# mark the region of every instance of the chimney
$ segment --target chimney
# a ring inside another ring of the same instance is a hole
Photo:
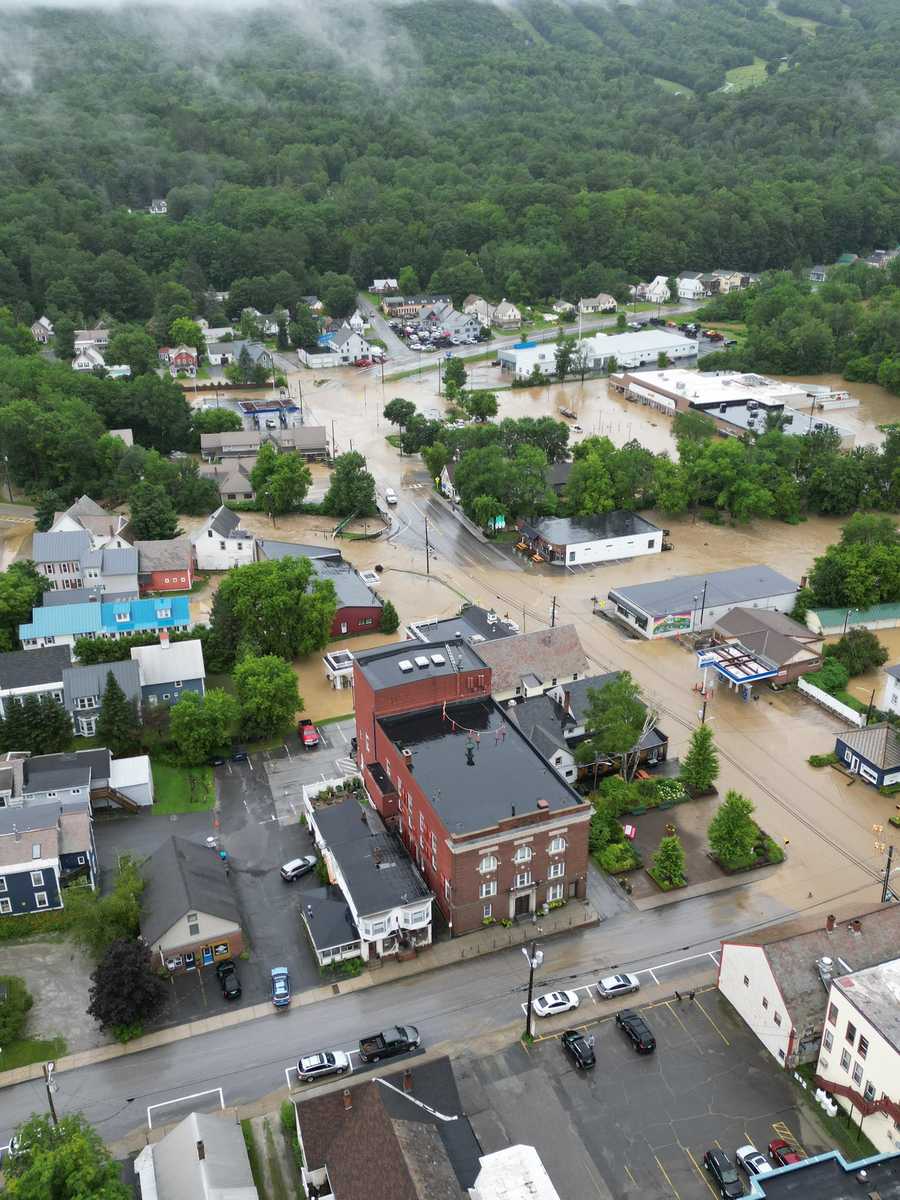
[[[543,811],[547,811],[549,808],[549,801],[544,798],[539,798],[537,801],[537,809]]]
[[[199,1140],[196,1144],[198,1160],[202,1162],[205,1158],[205,1149],[203,1141]]]
[[[834,914],[829,914],[826,919],[826,931],[831,932],[834,930],[836,919]]]
[[[169,647],[170,637],[168,629],[163,629],[159,631],[159,643],[161,647]]]
[[[566,713],[571,713],[571,693],[567,688],[564,692],[564,709]]]
[[[403,1088],[405,1092],[412,1092],[413,1088],[413,1077],[411,1069],[407,1067],[404,1072],[403,1079]]]
[[[350,1088],[344,1088],[342,1095],[344,1110],[349,1112],[352,1108],[352,1096]]]
[[[855,919],[851,924],[851,928],[854,934],[861,934],[862,930],[861,920]]]

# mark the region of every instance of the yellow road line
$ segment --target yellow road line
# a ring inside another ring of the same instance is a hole
[[[682,1021],[675,1009],[672,1007],[671,1002],[666,1002],[666,1006],[678,1022],[684,1032],[690,1036],[690,1034],[687,1028]]]
[[[723,1041],[726,1046],[730,1046],[730,1042],[710,1015],[699,1001],[695,1000],[696,1005],[704,1015]]]
[[[674,1185],[666,1170],[658,1157],[654,1155],[655,1160],[659,1168],[670,1188],[677,1200],[681,1200],[680,1195]]]
[[[718,1194],[711,1184],[706,1171],[703,1167],[698,1164],[691,1151],[688,1147],[682,1147],[690,1159],[693,1165],[713,1196],[719,1200]]]

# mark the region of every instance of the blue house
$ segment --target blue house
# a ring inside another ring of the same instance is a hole
[[[835,752],[840,763],[849,771],[860,776],[869,783],[880,788],[900,782],[900,737],[895,727],[885,721],[862,728],[855,728],[843,731],[836,737]]]
[[[77,638],[117,638],[137,633],[157,633],[162,630],[173,632],[188,632],[192,627],[189,597],[184,595],[166,595],[141,599],[128,599],[112,602],[76,604],[58,607],[34,608],[31,623],[19,625],[19,636],[25,650],[51,645],[74,645]]]
[[[164,633],[159,644],[131,648],[131,656],[139,670],[141,702],[146,705],[174,705],[185,691],[190,691],[205,695],[205,667],[201,640],[192,639],[170,643]]]

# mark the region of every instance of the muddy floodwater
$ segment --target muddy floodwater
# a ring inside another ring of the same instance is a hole
[[[875,384],[857,383],[848,382],[838,375],[826,374],[813,376],[771,376],[782,381],[808,383],[830,388],[834,391],[845,391],[860,402],[859,407],[834,410],[824,415],[837,425],[847,428],[856,435],[856,445],[880,445],[883,441],[883,435],[877,426],[900,421],[900,397]]]

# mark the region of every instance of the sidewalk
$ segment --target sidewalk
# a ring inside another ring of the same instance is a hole
[[[526,922],[506,928],[494,926],[463,937],[434,944],[416,959],[406,962],[391,961],[381,962],[358,977],[336,981],[295,995],[293,1003],[299,1007],[318,1003],[332,997],[403,979],[524,943],[535,936],[539,927],[543,939],[578,928],[598,923],[602,918],[589,903],[575,900],[541,918],[539,923]],[[125,1044],[114,1043],[60,1058],[56,1062],[56,1072],[77,1069],[209,1033],[235,1025],[277,1015],[269,1001],[237,1011],[229,1012],[151,1033]],[[0,1088],[44,1078],[42,1064],[32,1065],[0,1073]]]

